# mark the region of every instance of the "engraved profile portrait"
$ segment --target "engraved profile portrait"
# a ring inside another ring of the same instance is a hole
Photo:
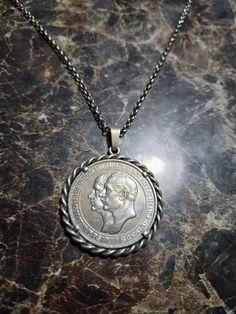
[[[106,226],[108,225],[112,225],[114,222],[114,220],[111,212],[107,211],[104,210],[104,205],[101,199],[101,193],[102,193],[104,189],[104,185],[107,179],[107,175],[103,174],[102,174],[95,179],[92,192],[90,193],[88,197],[90,201],[91,205],[91,210],[94,211],[98,212],[101,216],[103,221],[103,225],[101,230],[102,232],[106,232]]]
[[[103,225],[101,229],[102,232],[112,234],[118,233],[122,228],[125,223],[130,219],[136,217],[135,206],[135,201],[137,196],[138,190],[137,184],[135,182],[132,178],[124,173],[120,172],[115,172],[108,176],[103,174],[96,178],[94,182],[93,189],[89,196],[90,201],[91,205],[91,209],[100,213],[102,217],[103,221]]]

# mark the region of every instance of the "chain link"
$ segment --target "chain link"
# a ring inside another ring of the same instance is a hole
[[[22,14],[35,28],[44,38],[54,51],[65,66],[68,72],[71,74],[77,85],[90,110],[93,114],[98,126],[101,130],[103,135],[106,136],[110,133],[110,128],[107,124],[95,103],[94,99],[78,73],[63,50],[59,47],[51,36],[31,13],[17,0],[10,0],[13,4]],[[120,131],[120,137],[122,138],[130,127],[143,103],[164,63],[177,36],[185,21],[187,15],[191,7],[192,0],[188,0],[178,21],[176,26],[164,51],[161,55],[159,61],[155,67],[153,72],[141,95],[137,101],[125,124],[123,126]]]

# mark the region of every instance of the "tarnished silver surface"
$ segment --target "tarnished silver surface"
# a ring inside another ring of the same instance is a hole
[[[150,241],[157,229],[159,221],[161,217],[162,207],[161,194],[158,183],[151,172],[143,165],[134,160],[124,157],[116,155],[111,155],[90,159],[74,170],[63,190],[61,201],[61,205],[62,217],[68,231],[77,242],[94,253],[99,253],[103,255],[111,255],[115,256],[126,255],[137,250]]]
[[[156,214],[156,205],[157,203],[155,191],[149,179],[143,176],[139,169],[135,166],[124,161],[114,160],[104,160],[93,164],[87,168],[85,172],[79,173],[72,185],[69,193],[68,206],[70,216],[73,223],[77,230],[89,241],[97,245],[109,248],[120,248],[134,244],[142,238],[142,234],[148,231],[151,227],[154,221]]]

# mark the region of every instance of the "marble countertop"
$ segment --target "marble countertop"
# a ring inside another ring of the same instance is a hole
[[[215,314],[232,313],[236,308],[236,260],[235,203],[236,181],[235,168],[236,28],[235,24],[236,4],[234,0],[194,0],[191,13],[139,114],[120,145],[122,153],[147,165],[158,179],[163,190],[164,214],[156,237],[138,253],[115,259],[95,257],[85,253],[67,238],[62,228],[58,211],[59,197],[66,178],[73,168],[88,158],[106,153],[107,144],[74,82],[47,43],[7,0],[0,2],[0,59],[1,149],[2,157],[1,166],[0,259],[0,313],[89,313],[139,314],[148,313],[210,313]],[[24,4],[43,25],[70,57],[90,90],[109,125],[120,127],[126,122],[128,115],[141,92],[169,38],[185,2],[170,0],[151,1],[145,0],[88,0],[53,0],[27,1],[23,0]]]

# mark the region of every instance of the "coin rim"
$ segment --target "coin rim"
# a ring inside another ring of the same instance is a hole
[[[141,176],[142,176],[148,181],[148,183],[152,191],[153,196],[154,200],[153,199],[154,206],[151,220],[149,224],[142,233],[137,234],[135,238],[136,238],[135,241],[128,241],[128,243],[115,244],[102,243],[94,239],[94,240],[82,230],[80,232],[80,229],[76,223],[76,220],[74,216],[73,210],[71,207],[72,198],[71,194],[71,190],[73,189],[75,182],[78,177],[82,172],[81,170],[74,179],[72,183],[69,191],[68,200],[68,210],[70,217],[71,221],[73,224],[76,230],[89,242],[100,247],[102,247],[112,249],[117,249],[131,246],[139,241],[143,238],[142,234],[148,231],[152,226],[155,220],[157,209],[157,199],[156,192],[152,183],[149,178],[150,177],[144,176],[143,175],[143,171],[140,168],[133,164],[127,161],[115,159],[110,159],[108,160],[103,160],[97,161],[89,165],[88,168],[93,165],[98,165],[105,162],[110,162],[121,163],[125,164],[139,172]],[[132,232],[130,231],[126,233],[129,235]],[[133,230],[138,227],[137,226],[133,228],[131,229]],[[100,232],[94,229],[98,234]],[[142,184],[138,181],[140,185]],[[141,223],[140,221],[138,225]]]
[[[114,257],[125,256],[131,253],[137,252],[141,248],[147,244],[154,236],[158,228],[162,215],[163,206],[162,199],[162,194],[158,182],[155,178],[152,172],[148,170],[146,166],[140,163],[136,160],[123,156],[114,154],[110,155],[102,155],[98,157],[95,157],[85,161],[78,167],[76,167],[68,178],[64,186],[60,200],[60,211],[62,223],[64,226],[66,233],[70,236],[72,240],[79,244],[79,246],[87,251],[92,254],[99,255],[105,257]],[[157,202],[157,206],[156,217],[149,231],[143,235],[143,238],[134,244],[126,247],[113,249],[107,248],[100,246],[95,245],[89,241],[84,238],[81,234],[74,226],[73,222],[71,220],[68,209],[68,199],[70,188],[78,173],[82,171],[86,171],[86,167],[98,161],[103,160],[109,160],[111,159],[116,159],[126,161],[131,164],[137,166],[141,171],[143,175],[148,177],[154,187],[156,194]]]

